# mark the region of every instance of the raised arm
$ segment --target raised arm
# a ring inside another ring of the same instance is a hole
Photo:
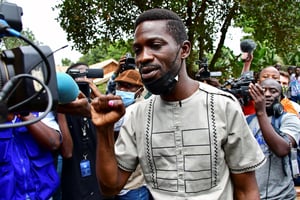
[[[123,188],[132,172],[127,172],[123,170],[118,167],[116,157],[115,158],[114,145],[115,141],[113,127],[114,129],[114,123],[118,121],[125,113],[125,108],[119,96],[107,95],[100,95],[92,101],[91,106],[91,114],[93,123],[96,127],[97,135],[96,164],[96,172],[97,178],[103,194],[111,196],[119,193],[119,191]]]
[[[243,53],[242,56],[243,63],[244,61],[243,68],[241,74],[245,73],[250,71],[251,64],[253,59],[253,54],[251,53]]]
[[[277,156],[282,157],[286,155],[290,152],[290,144],[274,130],[274,129],[268,118],[268,116],[266,110],[264,90],[260,85],[256,84],[255,85],[251,83],[249,87],[250,87],[249,91],[251,96],[255,103],[255,106],[256,114],[261,131],[264,138],[264,139],[268,145],[272,152],[274,152]],[[293,146],[296,146],[295,141],[291,138],[290,137]]]

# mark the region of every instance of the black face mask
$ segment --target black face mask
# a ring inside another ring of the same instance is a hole
[[[145,87],[153,94],[157,95],[166,94],[170,93],[175,86],[177,82],[178,81],[174,78],[178,75],[172,75],[171,72],[167,72],[167,73],[163,75],[163,76],[156,80],[154,80],[150,82],[144,83]]]
[[[182,66],[182,61],[177,72],[174,74],[170,71],[166,73],[161,77],[158,79],[154,80],[150,82],[145,82],[143,81],[145,87],[153,94],[158,95],[167,94],[171,92],[175,86],[177,82],[177,80],[176,78]],[[180,47],[177,52],[176,57],[172,63],[173,67],[176,61],[181,47]]]

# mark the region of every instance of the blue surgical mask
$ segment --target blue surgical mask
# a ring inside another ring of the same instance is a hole
[[[126,107],[134,103],[135,101],[135,94],[134,92],[130,92],[126,91],[116,90],[116,94],[114,94],[120,96],[125,106]]]

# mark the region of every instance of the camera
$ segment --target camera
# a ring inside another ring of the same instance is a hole
[[[199,71],[196,73],[195,78],[199,81],[203,81],[207,80],[211,77],[218,77],[222,76],[222,72],[210,72],[208,69],[208,62],[207,58],[203,58],[200,60],[196,61],[196,64],[200,65],[199,66]]]
[[[17,31],[22,31],[22,25],[21,16],[23,15],[23,11],[22,8],[13,3],[3,2],[4,3],[0,3],[0,19],[2,19],[6,21],[10,26],[11,27]]]
[[[250,71],[242,74],[242,76],[235,80],[236,79],[230,79],[226,81],[225,82],[221,87],[222,90],[225,91],[229,92],[232,94],[240,101],[241,105],[247,105],[248,103],[251,99],[251,97],[249,93],[249,84],[255,82],[255,78],[253,72],[254,71]]]
[[[57,83],[54,59],[51,49],[47,46],[40,46],[38,47],[33,44],[29,46],[23,46],[16,48],[2,51],[0,57],[0,77],[1,105],[8,108],[9,112],[45,111],[49,104],[49,95],[43,86],[33,79],[16,76],[26,74],[39,79],[50,89],[52,98],[52,110],[57,105],[58,101]],[[1,19],[0,24],[1,31],[0,38],[9,35],[9,30],[15,30],[22,31],[22,25],[21,18],[23,9],[15,4],[5,2],[0,4],[0,17]],[[22,35],[20,38],[24,40]],[[6,86],[11,84],[11,87]]]
[[[126,53],[125,63],[121,65],[121,69],[120,72],[122,72],[129,69],[135,69],[136,66],[134,57],[131,57],[133,56],[129,53]]]
[[[1,53],[0,58],[0,89],[1,91],[6,82],[10,80],[13,77],[19,74],[30,74],[38,78],[44,82],[48,79],[47,85],[51,91],[54,102],[54,106],[58,102],[57,84],[54,59],[51,53],[53,53],[48,46],[41,46],[40,48],[45,55],[51,55],[47,58],[50,65],[50,71],[48,71],[46,67],[44,62],[41,62],[41,58],[32,47],[28,46],[24,46],[16,48],[9,50],[5,50]],[[7,106],[10,107],[17,104],[30,97],[34,95],[41,90],[41,86],[31,79],[21,79],[14,89],[14,90],[10,95],[7,102]],[[21,111],[42,111],[46,108],[48,103],[48,99],[45,93],[41,92],[37,97],[26,103],[19,106],[12,110],[12,112]]]
[[[70,69],[66,72],[74,79],[82,77],[91,78],[103,78],[104,72],[103,74],[103,69],[87,69],[83,71],[79,69]]]
[[[76,78],[84,77],[89,78],[103,78],[104,76],[104,74],[103,69],[87,69],[83,71],[79,69],[70,69],[66,72],[75,80],[76,80]],[[83,92],[86,97],[89,98],[90,98],[90,93],[91,91],[88,83],[86,82],[80,81],[76,81],[77,84],[81,92]]]

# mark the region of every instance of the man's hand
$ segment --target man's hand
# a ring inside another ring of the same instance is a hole
[[[250,83],[249,88],[249,92],[251,96],[255,103],[255,107],[256,113],[261,112],[266,112],[266,106],[265,99],[264,90],[260,85],[256,83],[257,84]]]
[[[59,104],[57,107],[57,112],[67,114],[74,115],[78,115],[86,117],[90,117],[90,105],[88,100],[86,96],[81,92],[80,92],[76,100],[66,104]]]
[[[252,53],[244,52],[246,53],[242,53],[241,58],[243,62],[250,62],[251,63],[253,59],[253,54]]]
[[[86,117],[91,117],[90,105],[89,100],[84,94],[81,90],[76,100],[66,104],[59,104],[57,107],[57,112],[67,114],[74,115],[78,115]],[[91,90],[90,97],[92,99],[96,97],[101,95],[101,93],[97,87],[93,82],[91,79],[86,78],[82,77],[76,79],[77,81],[84,82],[88,83]]]
[[[119,120],[125,113],[125,107],[121,99],[121,97],[112,95],[99,95],[98,97],[92,100],[91,105],[91,115],[93,123],[97,126],[103,126],[111,124],[113,124]]]

